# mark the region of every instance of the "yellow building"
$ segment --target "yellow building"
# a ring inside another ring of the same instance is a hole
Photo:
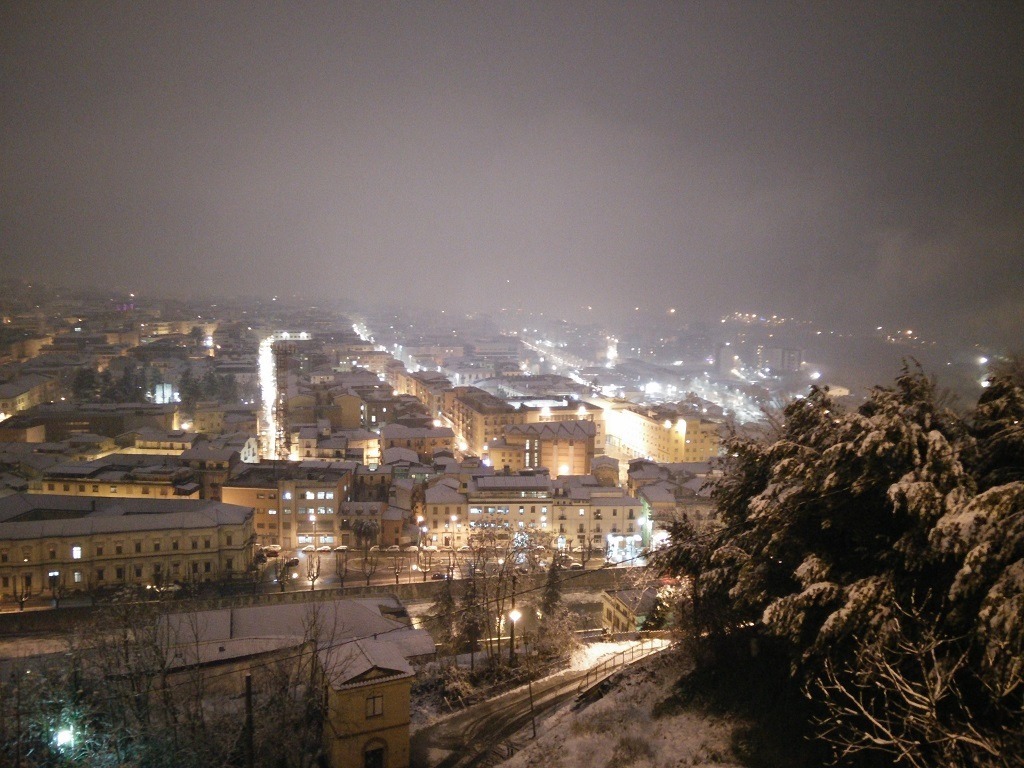
[[[624,405],[606,410],[606,419],[609,443],[628,456],[650,459],[660,463],[676,463],[705,462],[719,455],[721,446],[721,425],[711,421],[680,416],[672,409],[644,409],[634,405]]]
[[[454,451],[454,431],[447,427],[410,427],[399,424],[386,424],[381,429],[380,438],[382,451],[396,447],[406,448],[415,451],[420,461],[430,463],[436,451]]]
[[[40,404],[52,401],[59,396],[59,386],[57,380],[37,374],[28,374],[0,384],[0,421]]]
[[[227,693],[239,691],[247,665],[255,672],[267,663],[268,654],[294,667],[290,679],[316,680],[315,687],[324,686],[323,700],[326,704],[322,745],[332,768],[406,768],[409,764],[410,691],[414,672],[411,663],[434,658],[434,641],[427,632],[390,617],[406,613],[398,601],[387,597],[371,600],[326,600],[241,607],[166,616],[166,635],[183,662],[210,668],[210,683],[225,673],[232,681]],[[306,659],[313,661],[319,674],[311,674]],[[254,689],[258,696],[260,679],[254,675]],[[296,687],[296,694],[308,688],[304,684]]]
[[[327,707],[323,742],[331,765],[337,768],[406,768],[409,764],[410,694],[414,671],[397,646],[387,641],[365,638],[341,644],[319,654],[327,683]]]
[[[46,471],[41,478],[30,481],[30,493],[108,498],[201,499],[202,486],[194,471],[175,462],[161,462],[159,456],[134,455],[119,456],[115,455],[94,460],[61,464]]]
[[[492,443],[489,452],[493,466],[499,469],[507,467],[512,473],[524,469],[547,468],[552,476],[581,475],[590,474],[592,461],[594,457],[596,428],[594,422],[573,420],[531,423],[506,427],[504,439]]]
[[[0,498],[0,593],[9,597],[23,591],[36,595],[48,589],[72,592],[123,586],[165,586],[174,582],[225,580],[245,575],[251,560],[253,509],[204,500],[87,498],[37,494],[17,494]]]
[[[279,545],[286,549],[300,548],[308,544],[333,547],[345,542],[341,538],[344,522],[338,513],[340,504],[349,499],[352,476],[350,469],[339,463],[320,461],[294,463],[278,461],[248,466],[221,487],[221,496],[224,502],[254,507],[255,513],[255,534],[259,545]]]
[[[456,433],[465,442],[458,446],[461,450],[479,456],[485,456],[491,442],[503,437],[505,427],[525,423],[527,418],[525,411],[517,409],[503,400],[476,387],[456,387],[444,393],[445,415],[450,419]]]

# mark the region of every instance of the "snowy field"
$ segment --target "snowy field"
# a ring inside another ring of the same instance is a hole
[[[729,747],[734,724],[724,719],[665,705],[682,670],[677,654],[669,652],[636,664],[617,680],[617,685],[598,701],[574,711],[569,704],[538,722],[538,738],[534,742],[528,729],[518,735],[514,742],[519,752],[501,764],[502,768],[679,768],[685,766],[705,766],[713,768],[743,768],[735,760]],[[661,712],[655,709],[661,703]]]

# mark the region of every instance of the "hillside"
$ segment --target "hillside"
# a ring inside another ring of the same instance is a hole
[[[673,688],[686,666],[677,652],[669,652],[637,664],[611,681],[602,697],[589,703],[565,707],[538,722],[538,738],[534,741],[529,729],[517,735],[513,743],[518,753],[500,764],[504,768],[678,768],[684,766],[704,766],[720,768],[741,768],[731,746],[736,723],[679,706],[673,702]]]

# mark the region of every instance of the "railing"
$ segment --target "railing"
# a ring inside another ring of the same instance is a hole
[[[588,670],[578,686],[578,693],[582,694],[595,685],[610,676],[624,666],[672,647],[672,643],[665,645],[656,645],[655,641],[661,637],[641,636],[640,643],[610,656]]]

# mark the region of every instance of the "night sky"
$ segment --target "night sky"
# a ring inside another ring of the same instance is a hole
[[[679,317],[713,319],[732,310],[771,312],[860,329],[882,325],[1020,347],[1024,322],[1024,4],[1014,2],[592,3],[44,3],[9,0],[0,5],[0,256],[5,275],[114,286],[152,294],[304,294],[488,310],[517,306],[574,316],[587,304],[600,321],[634,308],[678,307]]]

